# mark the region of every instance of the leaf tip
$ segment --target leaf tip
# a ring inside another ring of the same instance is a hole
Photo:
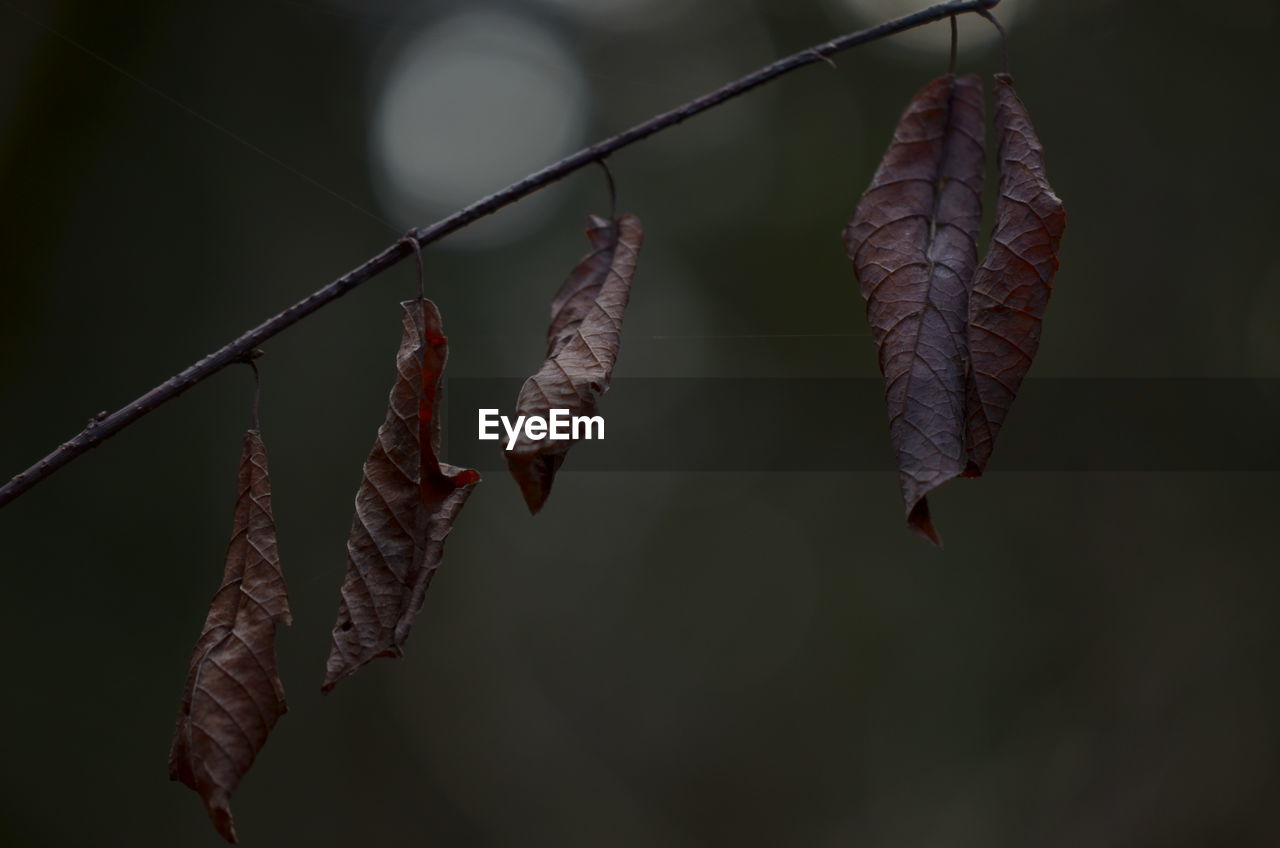
[[[327,695],[341,682],[358,670],[362,664],[354,664],[348,663],[339,658],[336,662],[331,656],[320,689],[321,695]]]
[[[542,485],[540,481],[522,480],[520,482],[520,491],[531,516],[536,516],[544,506],[549,495],[551,485]]]
[[[509,470],[519,486],[520,492],[531,515],[538,515],[549,497],[555,479],[556,473],[564,458],[562,454],[553,455],[543,454],[524,455],[518,452],[510,452],[507,457]]]
[[[337,684],[355,672],[361,666],[347,661],[338,648],[338,635],[343,624],[334,628],[334,644],[327,662],[325,673],[320,689],[321,694],[327,694],[333,690]],[[348,620],[347,626],[351,625]]]
[[[232,844],[238,844],[238,839],[231,813],[228,807],[219,803],[214,803],[209,806],[209,813],[216,830],[226,841]]]
[[[908,524],[911,529],[941,550],[943,546],[941,538],[933,524],[930,513],[927,499],[921,498],[910,511],[908,517]]]

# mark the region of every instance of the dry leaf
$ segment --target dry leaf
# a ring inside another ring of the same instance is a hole
[[[348,563],[322,691],[326,691],[376,657],[399,657],[431,579],[443,556],[444,544],[458,512],[480,478],[475,472],[439,462],[440,421],[436,415],[448,351],[439,312],[430,300],[404,301],[403,337],[397,356],[398,375],[389,397],[387,417],[365,462],[348,547]]]
[[[638,218],[625,214],[613,222],[594,215],[588,217],[588,238],[593,249],[571,273],[552,302],[547,358],[537,372],[524,383],[517,401],[517,415],[549,417],[550,409],[566,409],[574,416],[594,414],[598,398],[608,390],[611,374],[619,351],[622,323],[644,231]],[[532,514],[539,512],[548,497],[556,474],[573,441],[530,440],[523,431],[507,457],[508,466]]]
[[[972,366],[969,390],[968,438],[970,474],[980,474],[987,465],[995,439],[1038,349],[1041,325],[1059,263],[1058,252],[1066,221],[1064,207],[1047,182],[1042,148],[1024,105],[1015,92],[1011,76],[996,75],[995,120],[999,142],[1000,187],[991,245],[975,276],[970,300],[968,341]]]
[[[291,623],[286,587],[279,563],[265,448],[258,430],[246,432],[238,479],[239,484],[232,538],[228,549],[222,585],[214,597],[191,658],[169,760],[170,776],[200,793],[215,827],[228,842],[237,842],[229,805],[230,797],[266,741],[270,731],[286,709],[283,688],[278,676],[274,640],[277,625]]]
[[[940,541],[930,519],[926,495],[944,482],[961,474],[966,466],[965,434],[968,294],[977,260],[976,240],[981,220],[981,195],[984,166],[982,88],[979,78],[946,76],[930,82],[912,100],[898,123],[891,144],[843,235],[857,275],[885,380],[892,442],[895,450],[909,525],[938,545]]]

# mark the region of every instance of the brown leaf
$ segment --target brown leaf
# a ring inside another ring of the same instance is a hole
[[[218,833],[234,844],[236,836],[229,807],[229,798],[266,742],[269,732],[286,709],[283,688],[278,676],[274,640],[277,624],[291,624],[287,592],[278,557],[265,448],[258,430],[246,432],[238,479],[239,484],[232,538],[228,549],[222,585],[211,602],[204,627],[192,654],[169,759],[170,776],[200,793]]]
[[[844,233],[847,251],[858,277],[886,385],[891,440],[895,449],[909,525],[938,545],[940,541],[930,519],[926,495],[942,483],[963,473],[966,464],[965,431],[968,293],[977,259],[976,240],[981,220],[981,195],[984,166],[982,88],[979,78],[944,76],[929,83],[914,97],[900,119],[887,152]]]
[[[622,323],[643,237],[643,227],[636,217],[625,214],[613,222],[594,215],[588,217],[588,238],[593,249],[571,273],[552,302],[547,358],[538,371],[524,383],[517,401],[517,415],[548,417],[551,409],[568,409],[573,416],[594,414],[598,398],[608,390],[611,374],[619,351]],[[513,449],[507,452],[507,463],[532,514],[539,512],[548,497],[556,474],[573,441],[530,440],[522,431]]]
[[[459,511],[479,479],[479,473],[439,462],[440,422],[436,414],[448,352],[439,311],[430,300],[404,301],[403,337],[397,356],[397,379],[390,393],[388,413],[364,465],[348,547],[348,563],[322,691],[327,691],[374,658],[400,656],[412,624],[423,605],[426,590],[443,556],[444,544]]]
[[[1058,252],[1066,221],[1064,207],[1047,182],[1042,147],[1024,105],[1015,92],[1011,76],[997,74],[995,122],[999,139],[1000,186],[991,245],[975,276],[970,302],[968,340],[972,364],[969,391],[968,431],[970,474],[980,474],[987,466],[995,439],[1037,351],[1041,325],[1059,263]]]

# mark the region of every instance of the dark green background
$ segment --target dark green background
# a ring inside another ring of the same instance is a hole
[[[511,480],[492,472],[462,514],[403,661],[378,661],[325,699],[318,695],[360,465],[382,416],[411,271],[402,265],[267,344],[263,417],[295,624],[278,638],[290,708],[233,802],[247,846],[424,844],[451,846],[1264,846],[1280,842],[1275,473],[1006,473],[947,486],[932,502],[947,549],[933,550],[905,530],[893,473],[563,473],[546,512],[529,519]],[[0,0],[0,476],[17,472],[81,427],[383,248],[397,234],[175,104],[175,100],[380,217],[367,131],[388,43],[459,8],[445,4],[314,0],[139,2]],[[1069,214],[1061,272],[1034,374],[1045,377],[1280,376],[1280,283],[1274,3],[1040,1],[1013,23],[1011,61]],[[188,654],[220,575],[251,377],[234,367],[144,420],[1,511],[0,844],[26,846],[219,845],[194,793],[166,781],[166,754]],[[624,204],[648,225],[619,376],[871,376],[877,366],[839,235],[908,97],[945,66],[945,23],[929,53],[881,42],[811,68],[613,158]],[[555,31],[581,64],[590,92],[588,140],[614,132],[749,69],[864,22],[837,4],[698,2],[659,26],[593,26],[543,3],[493,4]],[[553,187],[548,215],[526,238],[485,249],[429,248],[429,292],[444,312],[456,376],[519,377],[538,365],[547,299],[584,249],[582,214],[607,205],[594,168]],[[962,48],[962,68],[993,73],[999,51]]]

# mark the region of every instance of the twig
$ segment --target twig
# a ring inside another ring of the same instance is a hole
[[[420,247],[436,241],[621,149],[686,120],[801,67],[829,59],[832,54],[958,14],[985,11],[997,5],[1000,0],[953,0],[799,51],[614,136],[583,149],[424,228],[411,231],[408,237]],[[416,250],[402,239],[346,274],[245,333],[106,417],[97,416],[86,428],[0,488],[0,508],[9,503],[59,469],[149,413],[229,365],[242,360],[245,354],[309,315],[398,263]]]

